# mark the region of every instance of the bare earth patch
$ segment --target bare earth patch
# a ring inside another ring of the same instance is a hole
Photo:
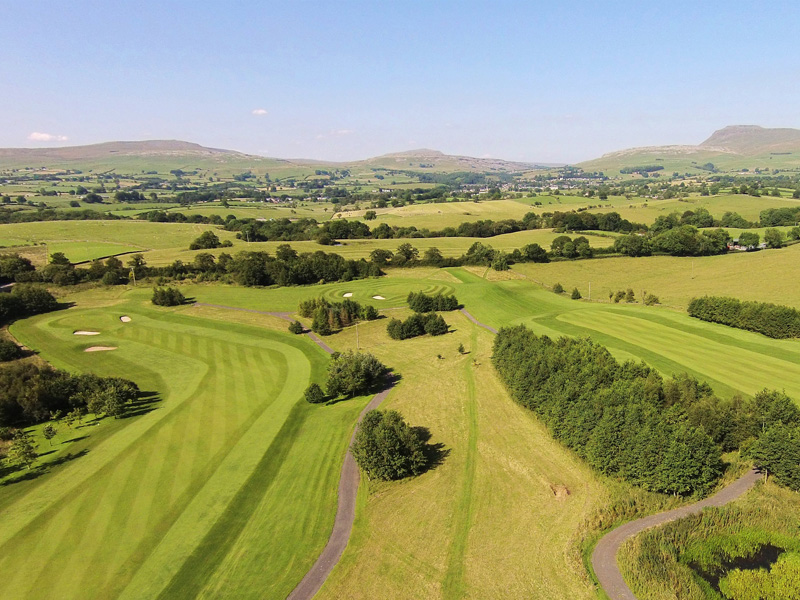
[[[100,333],[101,332],[93,331],[79,330],[73,332],[73,335],[86,336],[90,336],[99,335]]]
[[[120,321],[126,323],[131,322],[131,317],[127,316],[121,316],[120,319]]]
[[[116,348],[118,347],[98,346],[93,346],[86,349],[85,352],[93,352],[110,351],[118,349]]]

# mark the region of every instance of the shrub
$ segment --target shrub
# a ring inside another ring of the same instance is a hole
[[[387,333],[392,339],[401,340],[423,335],[427,333],[433,336],[445,334],[449,331],[449,327],[441,315],[434,313],[423,314],[415,313],[404,321],[394,318],[390,320],[387,326]]]
[[[304,327],[299,321],[294,321],[289,324],[288,329],[290,333],[297,334],[302,334],[304,331]]]
[[[557,294],[560,294],[564,292],[564,288],[563,287],[560,283],[556,283],[553,287],[553,292]]]
[[[210,249],[220,248],[221,244],[219,238],[213,231],[205,231],[189,245],[189,250]]]
[[[0,339],[0,362],[7,362],[21,357],[22,355],[21,349],[14,343],[8,340],[4,340]]]
[[[649,293],[646,293],[643,300],[645,305],[650,306],[660,304],[660,301],[658,297],[653,294]]]
[[[352,448],[353,456],[360,468],[371,478],[382,480],[395,480],[421,473],[427,464],[424,449],[425,445],[418,432],[406,424],[399,412],[371,410],[367,413],[358,428]]]
[[[333,398],[343,395],[349,397],[368,392],[381,382],[387,371],[386,367],[373,354],[349,351],[334,354],[328,368],[328,375],[326,385],[326,390],[329,396]]]
[[[307,402],[314,404],[321,403],[325,401],[326,397],[323,391],[319,385],[315,383],[311,383],[306,389],[304,393],[304,397]]]
[[[575,288],[574,288],[571,294],[571,299],[576,300],[583,298],[580,292],[577,287]]]
[[[161,306],[175,306],[184,304],[186,300],[183,294],[178,289],[170,287],[162,288],[156,287],[153,291],[153,295],[151,300],[153,304]]]

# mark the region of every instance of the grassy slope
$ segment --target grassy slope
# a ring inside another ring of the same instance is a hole
[[[783,249],[696,258],[679,257],[615,258],[596,260],[514,265],[513,271],[550,287],[559,281],[568,291],[577,286],[586,297],[590,281],[593,299],[607,300],[609,291],[632,288],[639,300],[643,289],[657,295],[662,303],[684,310],[691,298],[704,295],[727,295],[749,300],[766,301],[800,308],[800,282],[794,275],[800,262],[800,245],[794,245]]]
[[[332,524],[338,470],[350,427],[363,401],[357,400],[319,409],[297,402],[310,376],[319,379],[323,363],[321,352],[303,340],[261,328],[193,317],[191,308],[168,311],[146,308],[139,293],[124,304],[104,309],[79,309],[17,323],[14,334],[59,366],[131,377],[146,389],[160,392],[166,400],[155,410],[130,422],[110,435],[89,435],[99,442],[87,444],[88,454],[48,476],[11,486],[0,501],[4,515],[0,533],[3,597],[51,597],[55,588],[61,597],[154,597],[169,584],[168,597],[196,597],[200,591],[230,584],[232,556],[239,567],[259,564],[235,575],[237,589],[277,596],[286,595],[320,552]],[[99,356],[82,353],[84,347],[95,344],[118,345],[120,350]],[[78,339],[70,334],[75,328],[101,329],[101,337]],[[118,314],[131,314],[133,323],[120,325]],[[180,567],[188,557],[192,575]],[[88,305],[99,299],[85,298]]]

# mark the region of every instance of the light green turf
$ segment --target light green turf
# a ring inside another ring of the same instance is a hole
[[[124,244],[97,242],[55,242],[47,245],[47,250],[49,254],[60,252],[64,253],[69,260],[73,263],[77,263],[89,261],[100,258],[104,258],[121,254],[142,251],[141,247]]]
[[[133,378],[144,390],[158,392],[162,398],[153,411],[142,416],[80,428],[88,438],[56,449],[61,456],[81,448],[89,452],[37,479],[13,484],[0,491],[0,578],[3,598],[52,598],[86,598],[115,597],[134,598],[219,596],[219,590],[236,590],[244,596],[283,597],[293,588],[321,551],[333,522],[336,482],[350,430],[365,398],[326,406],[311,406],[302,401],[302,392],[310,379],[321,379],[325,355],[307,339],[256,326],[201,318],[196,308],[161,309],[150,306],[144,289],[123,295],[123,302],[103,308],[90,308],[111,301],[113,292],[77,294],[75,308],[16,323],[12,333],[58,367]],[[116,351],[89,354],[82,351],[91,345],[118,346]],[[102,331],[98,337],[74,337],[77,328]],[[120,323],[121,314],[133,317],[131,323]]]

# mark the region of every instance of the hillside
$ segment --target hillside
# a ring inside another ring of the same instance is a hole
[[[721,171],[792,169],[800,168],[800,130],[788,128],[765,128],[753,125],[728,126],[714,132],[709,138],[697,145],[672,145],[630,148],[606,154],[599,158],[576,165],[586,170],[603,171],[610,175],[617,175],[622,168],[646,165],[660,165],[668,172],[701,172],[700,166],[711,163]]]
[[[419,149],[409,151],[387,154],[362,161],[361,164],[372,167],[381,167],[389,169],[407,169],[411,170],[428,169],[440,171],[500,171],[504,172],[525,171],[541,168],[547,166],[533,163],[508,161],[494,158],[482,158],[454,155],[448,155],[436,150],[426,149]]]

